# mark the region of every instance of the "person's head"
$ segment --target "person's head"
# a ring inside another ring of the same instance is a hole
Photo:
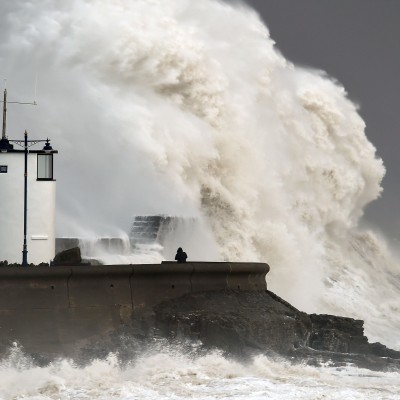
[[[182,248],[180,246],[177,251],[177,253],[179,253],[183,252]]]

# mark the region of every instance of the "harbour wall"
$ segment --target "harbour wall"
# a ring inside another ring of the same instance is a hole
[[[269,265],[262,263],[218,263],[194,262],[179,264],[172,262],[164,262],[160,264],[96,266],[33,267],[0,267],[0,354],[5,354],[13,343],[18,343],[27,354],[46,356],[73,356],[80,353],[82,349],[89,349],[95,343],[108,340],[113,335],[132,327],[133,317],[141,313],[149,312],[158,304],[190,293],[220,290],[251,291],[263,291],[267,289],[265,277],[269,270]]]

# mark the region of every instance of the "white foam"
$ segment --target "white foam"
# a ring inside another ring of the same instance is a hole
[[[20,351],[15,349],[12,358],[0,362],[0,398],[5,400],[28,399],[42,400],[55,399],[150,399],[267,399],[295,398],[300,399],[381,399],[397,399],[400,388],[400,376],[398,372],[374,372],[349,366],[337,368],[327,366],[315,367],[300,365],[292,365],[286,362],[273,360],[261,355],[244,364],[225,358],[217,352],[201,356],[192,356],[173,348],[165,348],[142,356],[123,365],[119,363],[117,357],[111,354],[105,360],[96,360],[84,367],[78,367],[68,360],[61,360],[43,368],[33,367]]]

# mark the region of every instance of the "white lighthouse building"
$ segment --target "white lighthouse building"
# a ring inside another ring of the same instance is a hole
[[[53,156],[58,152],[51,147],[49,140],[28,140],[28,135],[25,131],[25,137],[21,139],[9,139],[6,134],[7,93],[5,89],[3,107],[3,123],[2,136],[0,142],[0,261],[6,260],[10,263],[38,264],[52,260],[55,255],[55,222],[56,182],[54,178]],[[35,145],[38,149],[32,149]]]

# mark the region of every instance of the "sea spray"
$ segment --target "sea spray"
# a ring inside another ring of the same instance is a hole
[[[55,171],[58,181],[58,236],[114,236],[129,231],[133,215],[163,214],[198,219],[206,229],[196,245],[207,254],[216,254],[220,260],[265,261],[273,267],[268,277],[269,287],[305,311],[337,313],[365,319],[368,336],[400,349],[397,332],[400,326],[397,306],[399,266],[373,232],[363,232],[357,227],[365,206],[380,195],[384,167],[364,133],[364,124],[342,86],[322,73],[294,66],[277,51],[268,31],[255,12],[248,8],[215,1],[162,0],[125,2],[113,0],[87,2],[78,0],[61,4],[38,0],[34,4],[20,1],[0,5],[2,42],[0,48],[1,73],[8,78],[10,98],[21,99],[32,85],[34,71],[39,73],[39,108],[10,110],[10,138],[28,127],[32,136],[49,135],[60,152]]]
[[[246,363],[241,363],[223,356],[218,352],[197,355],[195,351],[188,352],[178,347],[166,346],[162,348],[157,347],[153,350],[139,355],[122,364],[116,354],[110,354],[102,360],[95,360],[84,366],[79,366],[68,360],[59,360],[44,367],[38,367],[31,363],[19,348],[15,348],[9,358],[0,361],[0,398],[5,400],[30,399],[40,400],[59,399],[133,399],[206,399],[210,398],[227,399],[273,399],[292,398],[301,399],[322,398],[331,400],[350,399],[374,400],[379,398],[391,400],[398,399],[399,387],[399,372],[375,372],[350,366],[336,368],[326,365],[318,367],[299,364],[294,364],[260,355],[253,358]]]

